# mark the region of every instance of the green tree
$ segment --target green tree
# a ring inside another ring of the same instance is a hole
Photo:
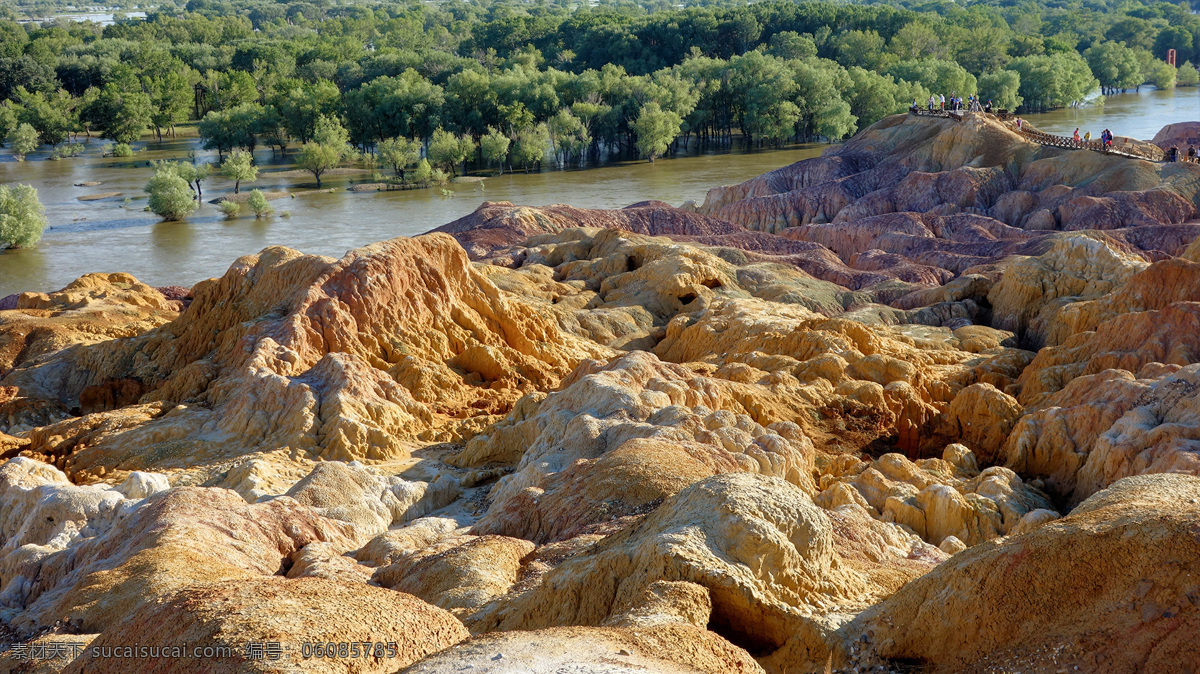
[[[497,92],[492,86],[491,78],[488,73],[472,69],[468,69],[451,76],[446,85],[446,98],[452,117],[459,127],[474,134],[482,135],[485,127],[498,121]]]
[[[1176,49],[1177,59],[1191,53],[1194,42],[1194,34],[1181,26],[1167,26],[1160,30],[1155,38],[1152,51],[1157,58],[1165,60],[1169,50]]]
[[[467,175],[466,161],[475,156],[478,146],[473,137],[468,133],[463,133],[458,137],[459,151],[463,167],[463,175]]]
[[[39,144],[37,131],[29,124],[25,123],[21,123],[8,134],[6,142],[15,158],[19,161],[23,161],[26,156],[36,150]]]
[[[977,78],[956,62],[943,60],[926,59],[901,61],[890,68],[885,72],[899,80],[918,83],[933,93],[947,96],[954,95],[966,98],[977,93]]]
[[[501,174],[503,174],[504,161],[507,157],[511,142],[508,137],[492,127],[488,127],[487,132],[481,139],[480,144],[484,161],[491,163],[495,162],[499,165]]]
[[[258,103],[260,96],[255,78],[249,73],[237,70],[229,70],[222,72],[210,71],[205,82],[206,97],[205,102],[208,110],[227,110],[248,104]]]
[[[301,146],[297,159],[297,164],[300,168],[313,174],[316,181],[317,189],[322,188],[321,176],[329,170],[338,166],[341,162],[345,155],[344,145],[340,147],[331,145],[325,145],[314,141],[310,141]]]
[[[175,67],[157,76],[147,76],[143,78],[143,87],[149,94],[154,109],[150,121],[159,140],[162,140],[162,129],[169,129],[173,136],[175,125],[186,120],[194,100],[193,82],[197,75],[186,65],[179,63]]]
[[[1101,42],[1085,50],[1083,54],[1092,73],[1098,80],[1105,93],[1112,91],[1130,89],[1138,86],[1145,80],[1139,60],[1135,51],[1122,44],[1111,42]]]
[[[986,101],[990,100],[995,108],[1013,111],[1023,102],[1020,93],[1020,75],[1014,70],[1001,70],[981,75],[978,79],[978,90],[980,98]]]
[[[273,105],[279,112],[284,127],[290,135],[303,143],[313,139],[317,121],[320,117],[332,115],[337,109],[341,101],[341,94],[336,85],[328,80],[320,80],[314,83],[294,82],[283,91],[279,92],[272,100]]]
[[[193,192],[187,181],[178,174],[177,167],[172,164],[160,164],[143,190],[149,195],[149,209],[166,221],[183,220],[197,207]]]
[[[895,55],[901,60],[913,60],[939,57],[941,50],[941,42],[935,30],[929,24],[922,21],[915,21],[907,24],[893,35],[888,46],[888,51]]]
[[[874,70],[886,67],[894,58],[885,49],[885,40],[875,31],[850,30],[840,33],[834,40],[838,63],[844,66],[857,66]]]
[[[260,218],[273,213],[273,209],[270,205],[264,194],[258,189],[254,189],[249,195],[246,204],[255,214],[256,218]]]
[[[414,182],[420,185],[428,184],[432,176],[432,168],[427,160],[423,158],[418,163],[414,171]]]
[[[1176,79],[1177,69],[1166,62],[1156,60],[1146,75],[1149,82],[1159,89],[1173,89],[1176,85]]]
[[[111,82],[101,90],[98,97],[85,113],[100,131],[103,138],[111,139],[119,143],[131,143],[139,139],[144,131],[151,125],[153,116],[156,110],[149,95],[141,91],[126,91]]]
[[[583,153],[591,142],[591,138],[583,122],[572,114],[569,109],[564,108],[547,121],[552,150],[557,155],[563,156],[560,161],[569,162],[574,157],[582,157]]]
[[[755,51],[729,60],[730,78],[729,86],[733,95],[740,100],[740,109],[736,114],[747,140],[780,141],[794,134],[800,117],[800,110],[793,100],[796,92],[793,72],[784,61]]]
[[[290,136],[283,123],[283,119],[276,107],[272,105],[263,106],[262,111],[258,118],[254,131],[255,135],[264,143],[272,148],[273,156],[277,151],[282,154],[286,149]]]
[[[202,196],[201,182],[210,176],[212,168],[212,164],[206,162],[197,164],[182,162],[177,165],[176,170],[177,174],[192,186],[194,190],[196,198],[201,200]]]
[[[535,121],[534,116],[522,102],[518,101],[510,105],[501,104],[499,107],[499,113],[501,122],[514,132],[534,125]]]
[[[1176,86],[1197,86],[1200,82],[1200,72],[1190,61],[1186,61],[1179,67],[1176,79]]]
[[[817,54],[817,47],[811,36],[798,34],[794,31],[782,31],[771,36],[767,53],[782,59],[796,59],[815,58]]]
[[[321,175],[338,166],[351,152],[347,142],[348,132],[335,117],[329,116],[320,116],[314,125],[313,140],[302,145],[297,161],[298,167],[313,174],[319,190],[321,186]]]
[[[900,90],[893,78],[853,66],[847,69],[850,85],[846,92],[846,99],[850,106],[850,112],[856,117],[858,126],[866,127],[889,115],[905,111],[910,102],[898,96]]]
[[[29,185],[19,184],[12,186],[0,185],[0,249],[30,247],[38,242],[47,224],[47,220],[36,189]]]
[[[443,88],[434,84],[410,67],[396,77],[379,77],[345,94],[343,105],[350,133],[356,143],[367,145],[384,138],[400,136],[422,138],[428,138],[436,128],[443,125],[442,114],[446,104]]]
[[[21,104],[18,116],[19,121],[27,123],[34,127],[42,143],[50,145],[56,145],[67,140],[70,133],[78,127],[78,121],[76,113],[76,101],[63,89],[50,94],[28,91],[22,87],[18,87],[16,95]]]
[[[797,93],[794,100],[800,112],[798,126],[801,136],[811,139],[821,137],[838,140],[855,131],[857,121],[851,110],[849,103],[842,99],[840,92],[850,88],[842,80],[842,70],[835,63],[814,61],[798,61],[791,64]]]
[[[510,148],[511,166],[521,165],[526,172],[532,166],[541,164],[547,151],[549,143],[549,132],[545,123],[526,126],[514,135]]]
[[[420,159],[421,144],[418,140],[401,137],[384,139],[377,145],[377,151],[381,160],[393,168],[398,176],[403,180],[404,174],[404,169],[408,166],[415,163]]]
[[[257,179],[258,168],[253,164],[253,154],[240,150],[233,150],[221,164],[220,169],[221,175],[227,179],[235,181],[235,194],[240,193],[240,182],[252,182]]]
[[[456,163],[463,162],[467,155],[466,148],[459,138],[439,127],[434,132],[430,140],[427,152],[428,157],[432,165],[444,168],[453,176]]]
[[[1105,33],[1105,37],[1110,41],[1123,43],[1130,48],[1151,50],[1158,31],[1150,21],[1142,18],[1131,16],[1125,16],[1112,24]]]
[[[993,25],[975,27],[962,33],[953,42],[956,48],[949,56],[954,61],[973,74],[979,74],[1003,68],[1010,59],[1009,52],[1012,44],[1012,40],[1007,30]],[[1001,20],[1000,25],[1005,26]]]
[[[0,103],[0,139],[7,138],[8,134],[18,125],[19,121],[13,107],[5,103]]]
[[[208,112],[198,125],[198,133],[204,141],[204,149],[217,149],[219,158],[223,160],[224,154],[235,148],[243,148],[252,152],[257,143],[256,133],[265,108],[255,103],[249,103],[226,110]]]
[[[323,115],[318,118],[314,125],[313,140],[320,144],[338,148],[344,155],[349,153],[348,140],[348,133],[337,118],[331,115],[327,116]]]
[[[1006,69],[1016,71],[1020,77],[1020,94],[1023,108],[1034,111],[1065,107],[1082,102],[1099,88],[1099,82],[1092,74],[1085,60],[1076,51],[1049,55],[1021,57],[1010,62]]]
[[[641,108],[632,128],[637,137],[636,145],[640,154],[651,162],[657,157],[663,155],[681,132],[681,118],[673,112],[662,110],[658,103],[652,102]]]

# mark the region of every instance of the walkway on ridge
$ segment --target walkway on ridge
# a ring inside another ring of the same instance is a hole
[[[977,112],[973,114],[983,114],[1004,124],[1011,130],[1040,145],[1068,149],[1084,149],[1101,153],[1163,163],[1166,158],[1165,152],[1156,146],[1146,143],[1144,152],[1142,147],[1121,147],[1111,146],[1106,149],[1100,140],[1077,141],[1070,137],[1059,136],[1039,131],[1024,121],[1019,129],[1014,120],[1014,116],[1004,110],[999,114]],[[948,118],[962,123],[966,111],[910,109],[909,114],[921,117],[933,117]]]

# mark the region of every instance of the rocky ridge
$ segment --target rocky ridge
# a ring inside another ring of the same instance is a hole
[[[107,659],[90,650],[72,661],[19,662],[9,649],[5,666],[76,671],[460,671],[792,672],[1005,669],[1107,671],[1184,670],[1200,591],[1190,578],[1198,541],[1200,252],[1195,168],[1035,146],[983,114],[963,121],[891,117],[820,156],[711,193],[703,205],[685,210],[651,201],[612,211],[490,203],[429,235],[372,244],[336,260],[270,247],[187,291],[150,288],[123,274],[88,275],[57,293],[22,295],[0,315],[0,613],[8,644],[72,643],[103,648],[177,641],[230,649],[220,662]],[[238,648],[262,642],[390,642],[396,654],[337,659],[287,652],[277,661],[253,658]]]

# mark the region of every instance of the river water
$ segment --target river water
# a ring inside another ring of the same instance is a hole
[[[354,247],[389,238],[422,233],[472,212],[484,200],[505,200],[524,205],[567,203],[584,208],[615,208],[653,198],[677,205],[688,199],[702,201],[709,187],[737,183],[783,165],[818,155],[824,146],[809,145],[769,151],[702,153],[649,162],[617,162],[585,170],[546,170],[540,173],[519,173],[448,185],[448,195],[437,189],[350,193],[348,185],[370,181],[369,174],[325,177],[322,187],[334,191],[315,193],[312,178],[278,175],[292,166],[273,158],[270,150],[256,152],[260,178],[247,188],[310,193],[271,201],[278,214],[261,219],[245,214],[229,221],[207,200],[232,192],[233,184],[216,175],[203,183],[204,203],[184,222],[163,222],[143,209],[147,203],[142,188],[151,175],[150,160],[182,159],[199,145],[195,139],[136,144],[146,149],[130,159],[100,157],[104,142],[92,141],[82,157],[44,162],[44,152],[19,163],[0,149],[0,183],[28,183],[37,187],[50,224],[38,246],[29,249],[0,251],[0,297],[16,292],[56,290],[86,272],[125,271],[152,285],[191,285],[200,280],[222,274],[236,257],[273,245],[285,245],[305,252],[338,257]],[[78,201],[79,197],[115,192],[119,195],[94,201]],[[201,159],[216,160],[215,153],[196,152]],[[75,187],[84,181],[100,181],[100,185]]]
[[[617,162],[585,170],[550,170],[533,174],[509,174],[472,183],[451,184],[448,196],[437,189],[379,192],[349,192],[347,186],[370,180],[368,175],[332,176],[322,185],[335,190],[272,201],[278,215],[259,220],[248,214],[227,221],[208,200],[232,191],[232,184],[217,176],[203,183],[205,203],[184,222],[163,222],[143,209],[146,202],[142,187],[151,174],[149,160],[182,159],[192,150],[202,159],[215,160],[215,153],[199,152],[195,138],[135,144],[141,151],[130,159],[100,157],[103,142],[94,139],[80,158],[44,162],[44,152],[19,163],[0,149],[0,183],[29,183],[38,188],[50,225],[41,242],[32,249],[0,251],[0,297],[21,291],[58,289],[84,273],[125,271],[152,285],[188,285],[222,273],[236,257],[273,245],[285,245],[306,252],[338,257],[354,247],[393,237],[418,234],[470,213],[484,200],[506,200],[525,205],[565,203],[588,208],[615,208],[651,198],[677,205],[690,198],[701,202],[708,188],[737,182],[820,153],[822,146],[809,145],[769,151],[695,153],[655,162]],[[1106,127],[1121,135],[1150,139],[1165,123],[1200,120],[1200,92],[1195,88],[1161,91],[1147,88],[1139,94],[1111,95],[1103,105],[1026,116],[1041,129],[1069,135],[1077,125],[1098,135]],[[311,179],[282,174],[292,167],[266,150],[257,152],[261,175],[252,188],[298,192],[313,188]],[[94,201],[79,201],[78,197],[113,192],[119,195]],[[99,181],[100,185],[75,187],[84,181]]]
[[[1200,87],[1179,88],[1172,90],[1157,90],[1152,87],[1143,87],[1140,93],[1115,94],[1107,97],[1104,104],[1062,109],[1044,113],[1024,116],[1040,129],[1050,133],[1069,136],[1079,127],[1081,136],[1089,130],[1095,138],[1107,127],[1116,135],[1146,140],[1152,139],[1163,126],[1171,123],[1187,121],[1200,121]]]

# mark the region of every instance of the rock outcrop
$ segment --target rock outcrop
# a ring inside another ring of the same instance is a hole
[[[654,672],[664,674],[756,674],[764,671],[750,655],[711,632],[691,626],[671,625],[636,630],[613,627],[562,627],[524,632],[508,632],[485,635],[423,660],[402,672],[406,674],[448,674],[465,670],[495,674],[553,674],[566,671],[579,674],[608,674],[614,672]]]
[[[171,592],[202,582],[258,578],[286,571],[290,554],[312,542],[325,541],[345,551],[357,547],[351,526],[324,518],[287,497],[251,506],[233,491],[191,487],[152,492],[168,485],[152,476],[133,476],[117,488],[72,485],[57,468],[21,457],[0,466],[0,493],[3,545],[0,549],[0,612],[7,625],[21,633],[36,632],[63,620],[82,633],[98,633],[119,616],[125,616]]]
[[[1053,504],[1039,490],[1028,485],[1010,469],[996,466],[979,471],[974,453],[962,445],[949,445],[940,459],[925,459],[915,463],[898,454],[886,454],[869,464],[846,455],[831,463],[821,477],[821,492],[814,500],[819,505],[830,509],[852,504],[881,521],[898,523],[932,545],[942,546],[949,537],[968,547],[1003,536],[1022,526],[1031,513],[1038,522],[1053,511]]]
[[[992,116],[970,113],[963,120],[891,116],[822,155],[710,193],[703,207],[644,202],[617,211],[491,203],[433,233],[372,244],[336,260],[276,247],[238,259],[224,275],[189,288],[150,288],[123,274],[89,274],[61,291],[0,299],[0,630],[5,671],[671,672],[974,671],[1189,671],[1200,593],[1192,572],[1200,557],[1200,227],[1196,215],[1200,168],[1035,145]],[[184,644],[213,658],[176,658],[160,651]],[[137,644],[161,649],[112,657],[113,650]],[[1173,142],[1191,132],[1180,126],[1158,139]],[[51,647],[63,657],[27,660]]]
[[[54,358],[28,363],[3,379],[27,395],[74,405],[88,388],[131,377],[143,383],[143,419],[118,423],[90,436],[85,450],[76,449],[61,465],[78,480],[116,470],[184,470],[236,459],[257,451],[285,448],[294,454],[340,460],[396,458],[408,454],[404,441],[462,438],[477,416],[505,412],[517,398],[529,391],[551,387],[583,358],[607,353],[593,343],[575,339],[500,290],[472,267],[461,248],[448,236],[432,235],[418,239],[390,241],[356,250],[338,262],[277,247],[239,260],[224,277],[196,285],[193,302],[178,320],[141,336],[73,349]]]
[[[868,609],[841,630],[847,663],[869,664],[880,659],[920,660],[937,671],[1042,669],[1049,661],[1057,671],[1187,671],[1195,665],[1192,642],[1200,632],[1200,588],[1191,570],[1200,562],[1200,544],[1195,537],[1200,508],[1200,478],[1180,475],[1155,475],[1127,478],[1084,501],[1070,515],[1018,536],[962,551],[931,572],[911,582],[877,606]]]
[[[268,577],[198,584],[184,589],[158,604],[137,611],[96,638],[65,672],[209,672],[213,671],[389,673],[468,638],[467,630],[450,614],[405,594],[376,587],[312,578],[295,580]],[[189,653],[213,653],[211,657],[164,656],[163,651],[187,647]],[[314,656],[317,643],[322,650]]]
[[[473,616],[472,630],[524,630],[566,625],[599,625],[619,615],[656,581],[684,581],[706,588],[713,606],[708,625],[731,641],[766,655],[794,642],[788,649],[797,650],[817,642],[825,625],[819,616],[839,606],[851,606],[870,593],[868,577],[845,564],[837,553],[830,521],[802,490],[778,478],[746,473],[731,473],[704,479],[669,499],[643,519],[612,534],[543,574],[535,586],[514,592]]]

